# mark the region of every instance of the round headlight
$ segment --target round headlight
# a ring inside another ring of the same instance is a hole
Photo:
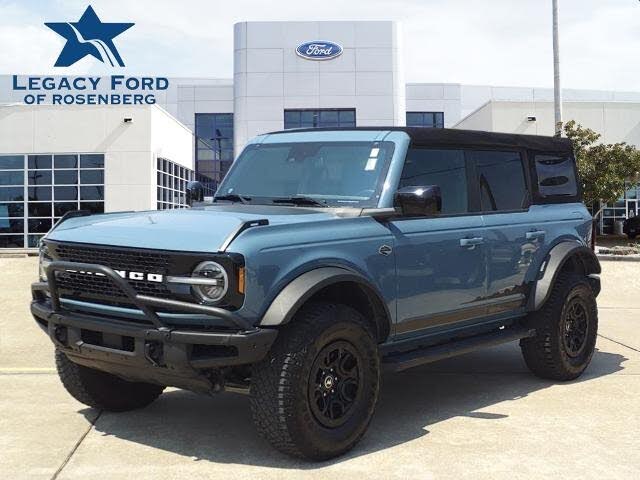
[[[192,289],[195,295],[204,303],[215,303],[221,300],[227,292],[228,286],[228,277],[224,268],[218,263],[211,261],[206,261],[199,264],[192,273],[193,282]]]

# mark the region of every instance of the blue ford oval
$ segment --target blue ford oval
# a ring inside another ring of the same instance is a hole
[[[317,40],[303,43],[296,48],[296,53],[303,58],[311,60],[328,60],[336,57],[342,54],[343,50],[341,45],[328,41]]]

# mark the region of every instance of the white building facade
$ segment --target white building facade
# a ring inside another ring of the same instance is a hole
[[[173,187],[196,174],[214,188],[251,136],[287,128],[413,125],[428,128],[451,127],[538,134],[552,134],[551,88],[482,86],[447,83],[405,83],[404,75],[401,26],[393,21],[363,21],[311,22],[244,22],[234,25],[234,68],[227,78],[168,78],[168,89],[154,91],[156,106],[140,105],[54,105],[20,106],[26,95],[37,91],[13,89],[14,82],[27,85],[28,75],[0,75],[0,156],[22,155],[25,178],[21,234],[19,221],[8,227],[9,210],[20,216],[19,208],[5,199],[19,175],[5,165],[15,166],[17,160],[0,160],[0,247],[6,246],[2,236],[23,237],[25,246],[32,246],[38,232],[31,232],[29,225],[29,191],[29,155],[51,155],[52,183],[55,179],[55,155],[104,154],[104,192],[101,207],[106,211],[179,207],[181,191]],[[573,119],[603,134],[603,141],[625,141],[640,146],[640,92],[563,90],[565,119]],[[308,43],[334,45],[331,55],[321,59],[302,56],[298,48]],[[160,177],[158,159],[167,160],[166,168],[183,176]],[[138,93],[123,89],[103,90],[110,83],[104,80],[94,93]],[[53,191],[51,221],[56,217],[55,182],[50,184]],[[72,135],[59,125],[78,125]],[[620,206],[615,215],[628,215]],[[78,175],[83,164],[78,155]],[[79,191],[78,206],[85,201]],[[134,120],[125,125],[124,117]]]

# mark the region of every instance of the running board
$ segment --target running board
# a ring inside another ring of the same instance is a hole
[[[483,334],[454,341],[444,344],[422,348],[404,353],[390,355],[382,359],[382,366],[385,371],[397,372],[421,365],[472,352],[480,348],[489,347],[518,340],[524,338],[528,338],[535,335],[535,329],[523,327],[511,327],[487,334]]]

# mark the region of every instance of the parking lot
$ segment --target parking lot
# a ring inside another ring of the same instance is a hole
[[[640,479],[640,262],[603,262],[603,290],[600,299],[600,334],[593,362],[582,378],[564,385],[533,378],[524,365],[517,344],[510,344],[384,377],[380,401],[370,429],[360,444],[345,457],[319,464],[297,462],[274,451],[256,435],[251,422],[247,397],[234,394],[206,397],[178,390],[167,390],[155,403],[143,410],[121,414],[104,413],[86,407],[72,399],[59,383],[53,364],[53,348],[46,336],[38,329],[28,313],[29,285],[36,277],[37,258],[0,258],[0,470],[2,478],[93,479],[121,478],[162,480],[171,478],[252,479],[351,478],[488,478],[492,479],[547,478]]]

